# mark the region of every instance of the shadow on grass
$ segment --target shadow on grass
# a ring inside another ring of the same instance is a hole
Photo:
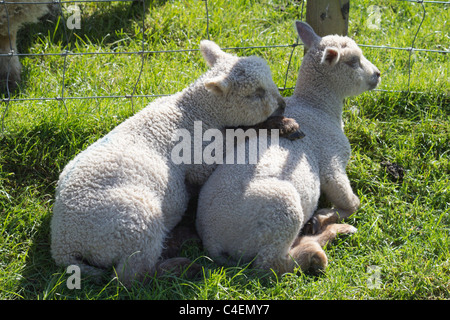
[[[141,1],[127,1],[113,4],[105,3],[100,3],[96,4],[96,9],[90,14],[91,8],[86,8],[87,13],[84,12],[84,6],[81,10],[79,29],[70,29],[62,24],[69,19],[71,13],[64,10],[65,6],[63,6],[63,20],[60,16],[61,14],[59,5],[52,5],[50,13],[41,18],[41,22],[36,24],[27,25],[20,30],[18,36],[18,46],[19,52],[28,52],[30,47],[43,35],[49,35],[52,43],[56,44],[60,43],[64,46],[67,45],[69,49],[76,47],[77,42],[81,39],[87,42],[106,44],[111,44],[121,39],[117,36],[116,32],[121,31],[133,34],[134,30],[133,22],[139,23],[142,21],[143,5]],[[164,5],[166,1],[160,0],[145,0],[145,11],[144,15],[154,8]]]
[[[11,210],[16,210],[12,207],[20,208],[29,202],[36,203],[36,207],[20,209],[24,216],[17,219],[27,219],[26,234],[29,238],[24,240],[31,245],[27,250],[27,256],[21,278],[18,284],[18,294],[27,299],[43,298],[54,278],[54,273],[60,272],[52,260],[50,252],[50,230],[51,210],[56,183],[59,175],[59,168],[73,156],[77,149],[81,148],[84,140],[80,139],[78,145],[73,145],[73,140],[71,148],[66,148],[68,141],[67,132],[55,123],[42,122],[31,128],[22,127],[18,130],[0,135],[0,149],[2,153],[0,160],[0,168],[7,178],[2,180],[3,184],[12,199]],[[13,228],[16,226],[12,225],[5,228]],[[27,212],[32,209],[35,212]],[[80,131],[79,136],[84,134]]]

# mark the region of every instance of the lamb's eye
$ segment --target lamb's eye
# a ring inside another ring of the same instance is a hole
[[[360,61],[359,57],[356,56],[351,58],[345,63],[349,66],[356,69],[356,68],[360,67]]]
[[[266,91],[262,88],[258,88],[251,96],[252,98],[257,99],[263,99],[266,93]]]

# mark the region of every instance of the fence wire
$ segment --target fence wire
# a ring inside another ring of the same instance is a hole
[[[199,49],[149,50],[145,50],[145,39],[144,35],[145,27],[145,14],[142,15],[141,27],[142,37],[142,50],[138,51],[106,52],[74,52],[67,50],[69,41],[66,22],[63,12],[63,4],[76,3],[101,3],[124,2],[137,2],[142,4],[143,14],[146,9],[145,0],[56,0],[45,2],[12,1],[0,0],[0,9],[3,5],[6,14],[7,26],[10,43],[10,52],[6,53],[0,53],[0,57],[7,57],[10,62],[13,56],[23,57],[32,56],[36,57],[49,56],[61,56],[64,60],[62,73],[61,88],[57,97],[48,97],[12,98],[8,82],[11,73],[7,72],[6,85],[6,94],[1,99],[1,104],[4,106],[1,118],[2,128],[4,132],[4,121],[9,109],[10,102],[31,101],[60,101],[68,114],[68,110],[65,101],[70,100],[97,99],[114,99],[125,98],[131,101],[132,109],[134,113],[133,98],[155,98],[170,95],[168,94],[136,94],[137,87],[140,82],[145,62],[145,55],[152,54],[164,54],[199,51]],[[67,56],[102,55],[124,55],[122,54],[140,55],[141,59],[138,76],[131,93],[123,95],[79,96],[65,96],[65,80],[67,69]],[[62,22],[65,45],[61,53],[18,53],[13,50],[12,40],[10,34],[10,24],[7,5],[9,4],[53,5],[58,7],[59,11],[58,15]],[[381,45],[375,45],[359,44],[359,46],[381,50],[403,50],[409,52],[408,63],[408,78],[406,90],[394,90],[374,89],[378,91],[393,92],[410,92],[411,72],[411,57],[414,52],[422,52],[448,54],[450,51],[446,50],[439,50],[420,48],[415,47],[416,40],[426,16],[426,5],[449,5],[450,1],[395,0],[401,2],[407,2],[420,4],[422,9],[422,18],[419,24],[409,47],[400,47]],[[302,45],[297,37],[296,42],[288,44],[234,47],[221,48],[225,50],[265,49],[274,48],[291,48],[291,50],[285,74],[283,86],[279,87],[279,91],[290,90],[294,88],[287,86],[288,73],[290,69],[292,58],[297,47]],[[210,22],[209,3],[213,1],[203,0],[204,4],[206,27],[206,39],[210,38],[209,28]],[[305,6],[305,0],[301,0],[301,5],[298,19],[303,21]],[[9,65],[9,72],[11,68]]]

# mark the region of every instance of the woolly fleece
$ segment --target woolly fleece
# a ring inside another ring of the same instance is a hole
[[[317,208],[320,193],[324,192],[342,218],[356,211],[360,203],[358,197],[353,193],[345,169],[351,153],[349,142],[344,133],[342,119],[343,99],[348,96],[356,95],[376,87],[380,80],[380,71],[364,57],[355,42],[349,38],[333,35],[321,38],[305,23],[297,21],[296,26],[299,36],[309,50],[303,60],[293,96],[285,100],[287,104],[285,116],[297,120],[305,136],[302,140],[292,141],[281,138],[279,144],[270,145],[257,164],[219,165],[202,188],[199,198],[196,226],[205,248],[219,263],[224,263],[227,257],[235,261],[249,262],[256,257],[254,265],[265,270],[271,268],[280,272],[294,271],[296,258],[302,259],[291,247],[303,226],[311,217]]]
[[[73,264],[80,266],[82,273],[98,276],[114,265],[120,280],[127,286],[135,279],[140,280],[147,273],[152,273],[160,257],[166,235],[180,220],[187,207],[189,196],[186,183],[202,184],[214,169],[214,165],[190,164],[175,164],[171,158],[171,150],[179,142],[178,129],[186,129],[192,136],[194,131],[194,121],[202,121],[202,131],[212,128],[222,129],[227,126],[253,125],[263,121],[272,114],[284,109],[285,103],[271,77],[270,69],[264,60],[254,56],[240,58],[222,51],[214,42],[203,40],[200,49],[210,69],[189,87],[174,95],[157,99],[141,111],[118,126],[78,155],[65,167],[59,178],[51,225],[51,253],[57,264],[65,266]]]

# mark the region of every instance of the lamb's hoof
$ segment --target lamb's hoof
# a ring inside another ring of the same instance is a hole
[[[339,224],[337,225],[337,229],[336,231],[338,234],[349,235],[353,234],[357,232],[357,228],[356,228],[353,226],[346,224]]]
[[[301,231],[301,235],[313,235],[317,234],[320,230],[321,228],[321,224],[319,220],[316,216],[317,215],[313,215],[306,223]]]
[[[328,225],[336,223],[339,221],[339,217],[335,210],[331,209],[321,209],[316,211],[312,217],[308,221],[304,226],[302,230],[302,235],[314,235],[319,233]]]
[[[199,265],[186,258],[180,257],[176,257],[159,262],[156,267],[156,271],[158,276],[169,274],[173,275],[177,277],[185,276],[187,278],[192,279],[196,277],[196,275],[200,273],[203,268]]]
[[[292,141],[301,139],[305,137],[305,134],[300,130],[298,130],[293,133],[287,136],[286,138]]]

